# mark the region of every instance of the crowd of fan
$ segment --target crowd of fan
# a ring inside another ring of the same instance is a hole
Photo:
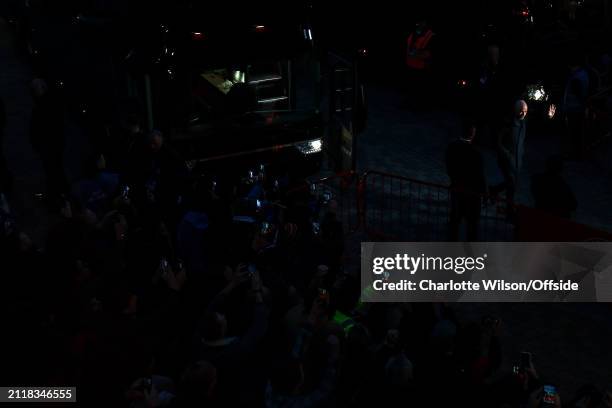
[[[531,363],[510,374],[503,365],[498,320],[491,317],[469,324],[460,324],[450,307],[442,304],[361,304],[359,283],[355,271],[345,270],[344,233],[329,192],[289,178],[269,176],[264,165],[235,180],[190,170],[158,132],[142,133],[137,120],[129,120],[86,164],[83,179],[74,184],[60,209],[62,220],[50,228],[44,250],[37,248],[5,211],[3,215],[2,235],[3,307],[11,357],[3,365],[7,384],[76,385],[78,400],[85,406],[177,407],[246,406],[287,407],[341,406],[430,406],[537,407],[542,401],[542,384]],[[585,389],[580,400],[596,407],[602,397],[594,389]]]

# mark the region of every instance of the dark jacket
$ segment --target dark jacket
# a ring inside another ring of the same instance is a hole
[[[241,337],[228,337],[215,344],[206,343],[203,339],[199,339],[199,343],[196,347],[197,359],[209,361],[217,368],[219,381],[217,388],[217,394],[230,406],[234,405],[243,406],[258,393],[258,389],[264,385],[265,374],[261,370],[262,366],[258,362],[257,348],[267,331],[270,311],[264,304],[254,304],[252,312],[252,319],[246,332]],[[236,390],[241,390],[237,394]]]
[[[163,205],[175,205],[178,197],[184,189],[187,181],[188,171],[184,162],[175,151],[168,146],[164,144],[158,152],[153,152],[148,149],[144,140],[135,144],[130,156],[130,160],[127,167],[126,172],[125,182],[129,185],[134,188],[134,196],[141,197],[146,191],[150,191],[154,196],[155,201]]]
[[[446,161],[447,173],[451,180],[451,188],[466,191],[477,193],[482,193],[486,192],[486,181],[482,154],[469,142],[462,140],[457,140],[448,147],[446,154]]]
[[[589,92],[589,78],[588,73],[584,68],[579,68],[572,72],[567,82],[564,93],[563,102],[563,108],[566,113],[584,113]]]
[[[511,99],[512,90],[514,84],[511,83],[511,75],[509,75],[506,68],[502,65],[493,66],[485,64],[481,67],[477,80],[477,101],[478,111],[483,116],[482,121],[494,124],[498,127],[503,118],[503,113],[505,110],[507,101]]]
[[[512,120],[505,125],[501,130],[498,136],[498,145],[497,145],[500,164],[505,171],[507,171],[516,178],[522,166],[524,157],[527,126],[526,120]]]
[[[137,142],[141,142],[144,138],[144,135],[140,132],[133,133],[125,129],[113,129],[109,134],[109,138],[102,143],[101,150],[105,157],[107,169],[117,173],[124,173],[129,166],[130,162],[130,154],[133,150]]]
[[[64,148],[64,122],[63,111],[61,108],[60,102],[52,93],[48,93],[41,97],[35,99],[32,113],[30,133],[31,143],[35,151],[39,153],[61,153]]]

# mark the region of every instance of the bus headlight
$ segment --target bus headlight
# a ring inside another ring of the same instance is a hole
[[[302,154],[307,155],[321,152],[322,150],[322,140],[320,139],[316,139],[301,143],[295,145],[296,147]]]

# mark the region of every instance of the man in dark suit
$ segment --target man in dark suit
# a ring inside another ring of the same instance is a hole
[[[527,124],[528,104],[523,100],[518,100],[515,104],[515,108],[513,117],[501,127],[498,135],[497,142],[498,164],[504,179],[502,183],[491,187],[490,192],[495,195],[505,190],[507,209],[507,216],[510,221],[515,220],[515,197],[518,187],[521,171],[524,161],[527,130]]]
[[[450,237],[453,242],[459,239],[459,229],[462,219],[465,218],[467,223],[467,240],[476,241],[482,201],[482,196],[486,191],[486,181],[482,154],[474,147],[473,143],[476,133],[476,126],[470,122],[466,124],[461,138],[451,143],[446,151],[446,161],[447,173],[451,181]]]

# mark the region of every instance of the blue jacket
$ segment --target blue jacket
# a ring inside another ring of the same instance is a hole
[[[177,249],[178,257],[182,259],[188,272],[194,274],[200,274],[204,272],[206,268],[206,264],[207,260],[205,250],[205,235],[208,229],[208,216],[203,213],[190,211],[185,214],[178,227],[177,232]]]
[[[572,72],[566,84],[563,102],[563,108],[565,113],[579,113],[584,112],[589,91],[589,77],[587,72],[585,69],[581,68]]]

